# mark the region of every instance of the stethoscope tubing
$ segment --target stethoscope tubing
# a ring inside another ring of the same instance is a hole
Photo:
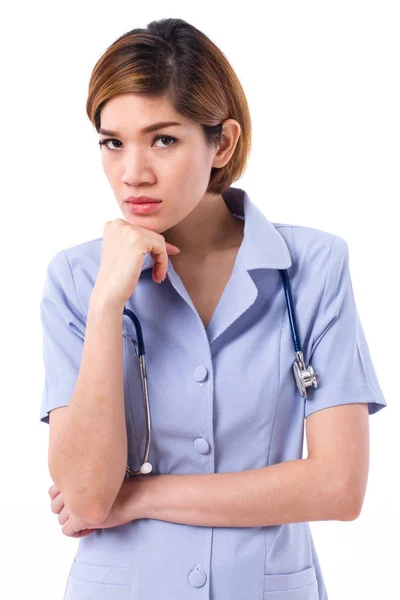
[[[290,280],[287,270],[283,269],[279,269],[283,284],[288,314],[296,357],[293,367],[294,378],[298,389],[303,398],[307,400],[307,392],[306,388],[312,385],[315,389],[317,386],[317,378],[311,365],[305,366],[297,324],[291,287]],[[143,461],[139,471],[134,471],[127,465],[125,478],[129,478],[133,476],[147,474],[151,472],[152,466],[148,461],[151,425],[148,392],[147,372],[145,361],[145,347],[142,330],[139,319],[132,310],[124,307],[123,314],[128,316],[136,329],[137,347],[135,346],[134,341],[130,338],[140,362],[140,370],[142,386],[144,405],[146,416],[146,443]]]

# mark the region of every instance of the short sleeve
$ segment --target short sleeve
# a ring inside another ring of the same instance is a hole
[[[83,348],[86,323],[86,319],[80,306],[70,265],[66,253],[62,251],[54,255],[47,268],[47,274],[42,294],[40,306],[40,312],[43,334],[43,360],[45,377],[40,412],[40,420],[49,424],[49,411],[55,408],[68,405],[74,389],[79,372]]]
[[[387,405],[378,381],[363,328],[358,314],[354,296],[349,268],[349,250],[347,242],[339,236],[335,236],[331,250],[325,284],[313,330],[311,348],[308,359],[317,376],[318,388],[311,386],[307,388],[307,398],[305,402],[305,418],[314,412],[332,406],[353,403],[368,403],[369,414],[374,414]]]

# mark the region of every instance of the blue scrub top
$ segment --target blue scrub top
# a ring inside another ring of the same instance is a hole
[[[177,272],[168,260],[167,278],[160,286],[152,280],[153,257],[145,255],[138,285],[126,304],[140,319],[145,344],[152,431],[149,459],[155,474],[180,474],[242,471],[302,458],[304,419],[314,412],[335,405],[367,402],[370,415],[387,405],[379,385],[355,303],[349,268],[348,244],[337,235],[310,227],[270,222],[242,189],[231,187],[222,194],[231,214],[244,220],[244,237],[231,275],[209,325],[205,328]],[[139,519],[118,527],[99,530],[81,539],[70,571],[64,600],[132,600],[191,599],[227,600],[324,600],[328,597],[308,522],[302,522],[260,527],[206,527],[173,523],[155,519]],[[47,424],[49,411],[69,403],[78,376],[84,340],[89,301],[100,265],[102,237],[57,252],[49,263],[41,303],[45,381],[39,418]],[[132,469],[138,470],[145,446],[145,420],[138,358],[130,338],[136,340],[135,328],[127,316],[123,316],[124,384],[128,461]],[[291,369],[295,356],[283,285],[278,269],[288,269],[305,363],[311,363],[319,379],[318,389],[309,386],[307,401],[299,395]]]

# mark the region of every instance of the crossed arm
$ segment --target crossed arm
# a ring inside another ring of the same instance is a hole
[[[369,454],[369,428],[367,403],[331,407],[311,414],[306,421],[308,454],[307,458],[288,461],[261,468],[231,473],[150,475],[125,480],[110,512],[101,522],[97,521],[95,528],[109,527],[141,518],[149,518],[190,525],[220,527],[248,527],[321,520],[355,520],[360,514],[367,485]],[[64,501],[53,500],[54,512],[60,512],[59,522],[69,531],[79,529],[66,524],[67,516],[60,513]]]
[[[311,414],[306,421],[308,454],[307,458],[283,462],[266,467],[238,472],[203,474],[180,474],[145,476],[125,481],[128,490],[127,511],[134,518],[150,518],[191,525],[222,527],[247,527],[320,520],[354,520],[360,514],[367,483],[369,455],[368,405],[355,403],[331,407]]]
[[[138,514],[143,518],[158,519],[182,524],[219,527],[248,527],[317,520],[352,520],[357,512],[356,504],[351,491],[345,489],[344,485],[330,479],[323,467],[317,461],[308,458],[240,472],[178,475],[159,475],[151,476],[138,482],[127,480],[132,489],[128,503],[127,514],[131,513],[133,519]],[[137,493],[138,486],[143,488]]]

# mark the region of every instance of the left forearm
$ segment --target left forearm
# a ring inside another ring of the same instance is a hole
[[[273,525],[285,523],[330,520],[348,520],[352,518],[354,504],[351,495],[346,495],[344,488],[335,483],[334,478],[313,457],[284,462],[261,468],[236,472],[204,474],[186,474],[158,475],[142,477],[140,517],[191,525],[218,527],[248,527]],[[132,514],[137,518],[137,506],[132,506]],[[135,501],[134,493],[131,500]]]

